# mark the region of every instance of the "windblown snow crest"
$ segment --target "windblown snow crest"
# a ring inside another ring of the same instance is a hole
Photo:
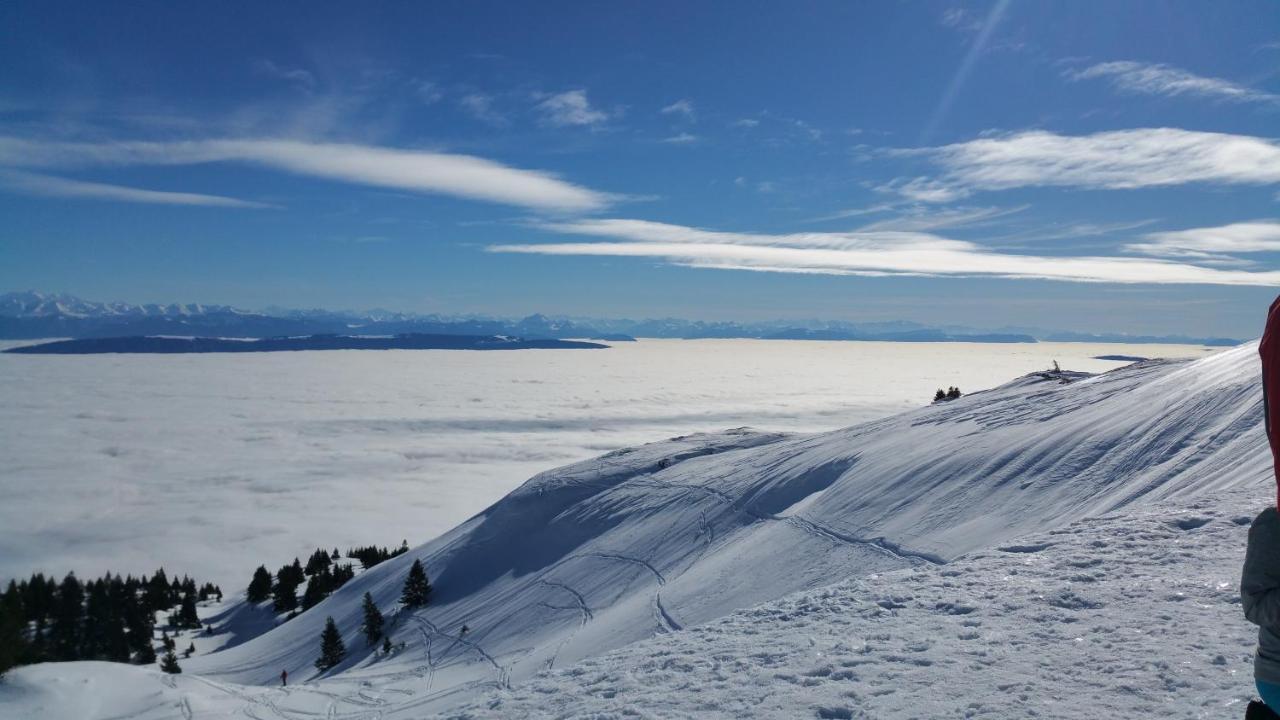
[[[249,699],[279,692],[273,703],[311,712],[326,708],[338,715],[377,709],[382,718],[409,717],[447,708],[554,668],[800,591],[859,576],[948,562],[962,555],[1119,508],[1259,482],[1269,470],[1254,343],[1192,362],[1147,361],[1101,375],[1040,372],[988,391],[842,430],[803,437],[741,429],[678,438],[616,452],[535,476],[504,499],[444,535],[357,577],[312,610],[258,638],[224,651],[183,662],[185,669]],[[346,661],[319,681],[283,691],[240,686],[273,684],[283,669],[299,680],[313,677],[317,640],[326,615],[334,617],[351,651]],[[385,657],[359,639],[361,597],[369,591],[387,616],[392,640],[404,647]],[[425,610],[396,613],[400,585],[415,557],[425,562],[436,590]]]

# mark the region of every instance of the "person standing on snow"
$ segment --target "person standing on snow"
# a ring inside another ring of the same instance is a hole
[[[282,686],[287,686],[287,677],[288,675],[287,670],[283,670],[280,677]]]
[[[1280,504],[1280,296],[1269,309],[1265,330],[1259,348],[1262,365],[1263,405],[1266,434],[1273,455],[1273,468],[1277,484],[1276,503],[1261,512],[1253,521],[1249,530],[1247,551],[1240,586],[1242,605],[1246,618],[1259,627],[1259,640],[1254,662],[1255,683],[1262,702],[1250,702],[1246,714],[1246,720],[1257,720],[1280,717],[1275,711],[1280,711],[1280,512],[1276,509]]]

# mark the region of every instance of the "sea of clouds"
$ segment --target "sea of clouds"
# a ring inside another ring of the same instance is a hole
[[[956,385],[967,391],[994,386],[1057,361],[1066,369],[1104,371],[1125,363],[1092,359],[1102,353],[1191,358],[1211,351],[1199,347],[1065,344],[1000,345],[720,340],[647,340],[602,350],[454,351],[353,351],[188,355],[0,356],[0,580],[38,570],[50,573],[148,572],[159,566],[238,590],[258,564],[276,567],[320,547],[424,542],[484,508],[539,471],[622,447],[692,432],[741,426],[802,432],[840,427],[929,403],[935,388]]]

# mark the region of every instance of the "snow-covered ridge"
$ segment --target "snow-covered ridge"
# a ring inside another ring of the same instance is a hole
[[[320,696],[344,714],[374,708],[385,717],[419,717],[513,685],[533,675],[791,594],[850,578],[927,569],[976,551],[1004,546],[1027,534],[1065,526],[1079,519],[1248,486],[1265,478],[1270,462],[1263,436],[1255,343],[1192,362],[1145,362],[1091,378],[1040,372],[988,391],[831,433],[790,436],[741,429],[652,443],[540,474],[499,502],[442,536],[361,575],[309,612],[245,644],[184,662],[185,671],[202,675],[225,695],[218,706],[271,699],[275,706],[314,713]],[[272,685],[283,669],[299,680],[313,676],[319,630],[331,614],[347,639],[350,655],[330,676],[280,697],[242,685]],[[393,640],[405,647],[383,658],[359,639],[360,598],[369,591],[388,617]],[[427,609],[394,615],[401,584],[412,559],[423,558],[437,591]]]

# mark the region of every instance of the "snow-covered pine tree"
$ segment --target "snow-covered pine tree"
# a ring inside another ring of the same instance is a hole
[[[193,641],[184,652],[184,658],[189,658],[194,654],[195,650]]]
[[[345,656],[345,646],[340,634],[332,617],[327,617],[325,627],[321,636],[321,655],[315,662],[315,667],[323,673],[339,664]]]
[[[392,644],[389,636],[384,636],[382,646],[382,651],[384,655],[390,655],[392,648]]]
[[[373,646],[382,636],[384,620],[383,616],[374,601],[370,593],[366,592],[363,599],[363,608],[364,620],[361,628],[369,646]]]
[[[180,674],[182,671],[175,654],[173,650],[169,648],[163,657],[160,664],[160,668],[163,672],[171,674]]]
[[[407,607],[414,608],[425,606],[431,589],[424,567],[419,559],[415,559],[412,565],[404,585],[400,602]]]

